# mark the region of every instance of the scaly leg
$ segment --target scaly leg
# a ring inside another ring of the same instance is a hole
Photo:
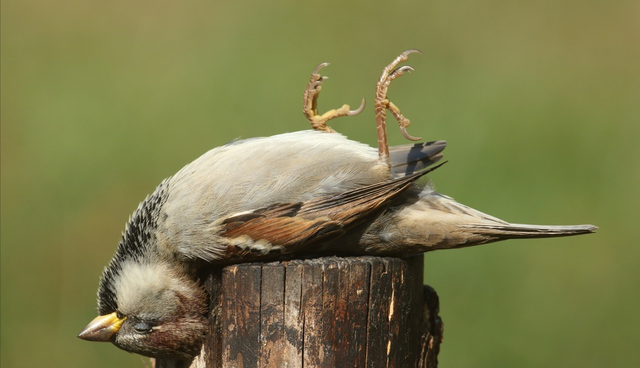
[[[422,53],[417,50],[407,50],[401,54],[383,69],[382,75],[376,85],[376,96],[374,104],[376,118],[379,152],[380,159],[389,161],[389,153],[386,132],[386,110],[388,109],[395,117],[405,138],[414,141],[420,140],[422,138],[409,135],[406,129],[410,124],[410,120],[403,116],[399,108],[387,98],[387,94],[388,88],[392,81],[407,72],[415,70],[409,66],[404,66],[396,68],[399,64],[408,60],[408,56],[413,53]]]
[[[303,94],[303,112],[312,125],[313,129],[328,132],[336,132],[325,124],[332,119],[343,116],[353,116],[362,112],[365,106],[365,99],[363,99],[359,108],[355,110],[350,110],[350,106],[346,104],[338,109],[330,110],[321,115],[318,114],[317,107],[317,102],[323,80],[329,78],[325,76],[322,76],[318,73],[320,69],[329,65],[330,64],[325,62],[318,65],[314,70],[309,81],[308,85]]]

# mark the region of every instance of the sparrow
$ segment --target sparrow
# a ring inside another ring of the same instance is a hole
[[[346,138],[325,124],[331,119],[358,114],[364,109],[364,100],[356,111],[346,105],[319,115],[317,101],[324,78],[318,71],[329,63],[320,64],[313,72],[303,96],[303,112],[314,129],[260,138],[238,140],[210,150],[161,183],[138,207],[130,217],[114,256],[103,272],[98,289],[98,316],[77,336],[84,340],[110,342],[127,351],[157,358],[189,360],[199,353],[207,328],[208,298],[197,275],[204,268],[253,261],[261,261],[334,254],[357,255],[403,256],[441,249],[461,248],[508,239],[569,236],[596,232],[594,225],[548,226],[509,223],[471,208],[435,191],[419,179],[444,164],[437,164],[447,143],[439,141],[388,147],[386,133],[386,111],[396,118],[404,136],[411,140],[421,140],[406,132],[410,122],[386,96],[390,83],[413,68],[399,65],[418,50],[407,50],[385,67],[376,85],[375,109],[378,140],[378,149]]]

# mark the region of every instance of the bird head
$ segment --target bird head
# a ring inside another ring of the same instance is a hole
[[[207,297],[201,286],[184,272],[173,265],[158,261],[141,262],[134,260],[125,260],[118,264],[118,269],[106,268],[99,293],[99,315],[77,336],[83,340],[110,342],[127,351],[151,357],[189,360],[199,353],[207,328]]]

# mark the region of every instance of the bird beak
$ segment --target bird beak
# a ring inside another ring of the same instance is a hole
[[[112,338],[119,330],[126,317],[122,318],[118,318],[117,313],[115,312],[110,314],[97,317],[88,324],[85,328],[78,336],[81,339],[89,341],[110,342]]]

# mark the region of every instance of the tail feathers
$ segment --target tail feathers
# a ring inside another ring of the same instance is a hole
[[[526,238],[534,238],[557,237],[569,236],[593,233],[597,230],[596,226],[587,224],[583,225],[569,225],[565,226],[561,225],[556,226],[517,224],[471,224],[461,226],[479,235],[484,235],[495,240]]]

